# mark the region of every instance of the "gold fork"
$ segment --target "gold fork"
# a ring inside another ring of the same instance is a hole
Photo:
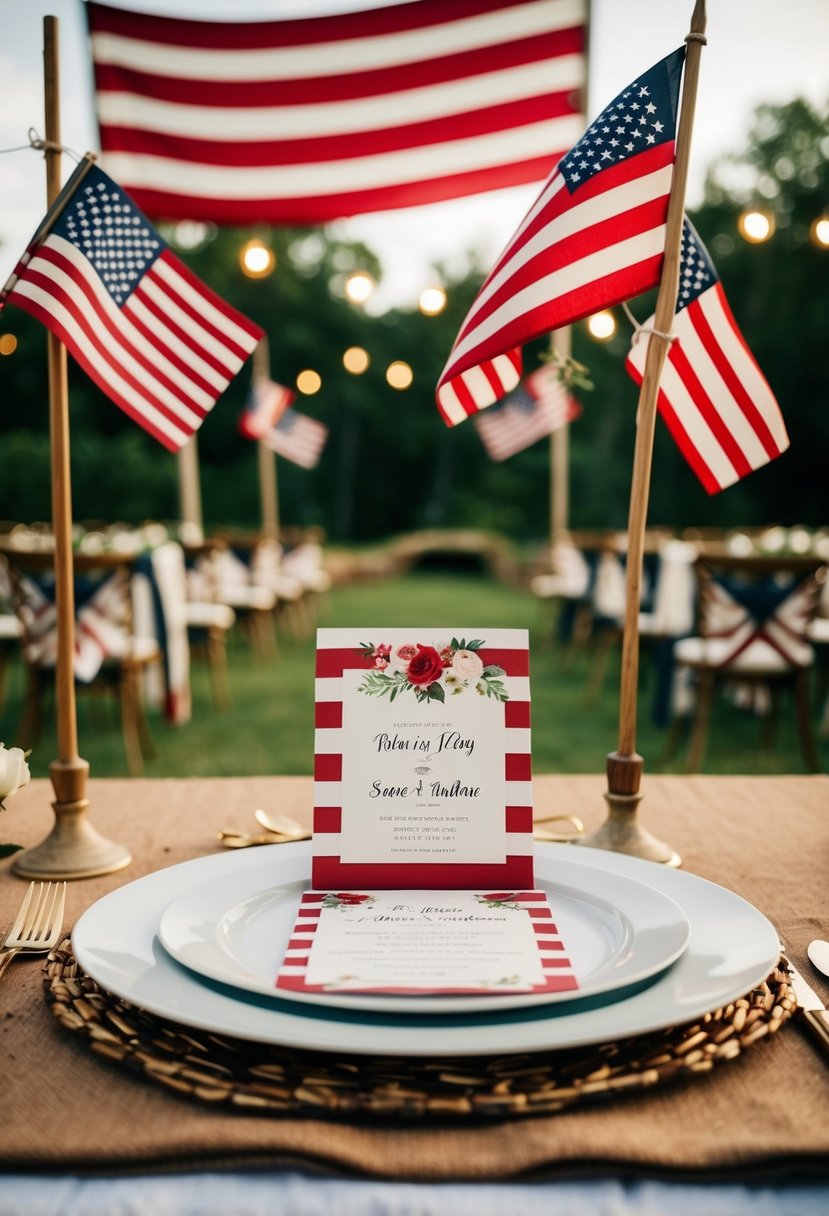
[[[63,922],[66,882],[36,883],[32,881],[23,899],[16,919],[0,953],[0,977],[17,953],[43,953],[53,948],[59,939]]]

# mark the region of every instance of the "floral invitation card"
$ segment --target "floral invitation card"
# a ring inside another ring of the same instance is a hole
[[[406,889],[526,890],[533,886],[529,666],[527,630],[380,630],[324,629],[318,630],[312,884],[319,890]]]
[[[367,992],[399,994],[554,992],[573,990],[579,987],[543,891],[493,892],[397,890],[371,892],[305,893],[276,987],[297,992]]]

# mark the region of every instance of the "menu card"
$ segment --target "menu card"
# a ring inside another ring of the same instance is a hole
[[[372,630],[326,629],[318,630],[312,884],[320,890],[430,889],[527,890],[533,886],[529,665],[527,630],[399,629]]]
[[[301,992],[467,993],[562,992],[579,987],[543,892],[533,891],[476,893],[453,891],[438,892],[400,890],[367,892],[307,892],[303,895],[296,924],[275,986]]]

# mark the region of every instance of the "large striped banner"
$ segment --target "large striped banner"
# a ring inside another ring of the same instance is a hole
[[[322,629],[317,635],[314,821],[312,884],[315,888],[527,889],[533,886],[533,855],[528,634],[526,630],[384,630]]]
[[[225,224],[315,224],[350,215],[428,203],[541,180],[581,131],[581,91],[586,82],[586,0],[418,0],[353,12],[273,21],[190,21],[87,3],[102,149],[106,164],[148,213],[156,217],[203,219]]]

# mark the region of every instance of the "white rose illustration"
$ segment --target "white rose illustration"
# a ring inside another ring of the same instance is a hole
[[[483,669],[483,663],[478,654],[473,651],[461,649],[455,652],[452,662],[452,667],[459,678],[466,680],[475,680],[480,676]]]

